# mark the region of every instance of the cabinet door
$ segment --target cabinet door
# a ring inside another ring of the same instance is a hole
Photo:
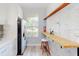
[[[16,56],[17,52],[16,40],[14,40],[7,45],[9,45],[8,48],[8,55],[11,56]]]
[[[16,47],[16,46],[13,40],[12,42],[10,42],[1,47],[0,48],[0,56],[11,56],[16,55],[16,50],[17,52]]]
[[[6,45],[0,48],[0,56],[7,56],[8,54],[8,46]]]
[[[14,51],[13,50],[12,51],[13,47],[12,43],[9,43],[8,45],[8,49],[7,47],[8,51],[5,53],[9,54],[6,56],[12,56]]]

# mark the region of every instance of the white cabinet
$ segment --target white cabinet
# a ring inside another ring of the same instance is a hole
[[[7,44],[1,47],[0,48],[0,56],[7,56],[11,55],[12,51],[11,50],[11,45],[9,44]]]
[[[3,19],[0,15],[0,25],[6,24],[5,23],[5,19]]]
[[[9,42],[8,43],[3,45],[4,46],[0,46],[0,56],[12,56],[16,55],[16,48],[14,47],[16,47],[13,41]]]
[[[8,46],[2,46],[4,47],[0,47],[0,56],[6,56],[8,53],[7,54],[8,50]]]
[[[5,24],[5,21],[7,17],[7,5],[5,4],[0,4],[0,24]]]

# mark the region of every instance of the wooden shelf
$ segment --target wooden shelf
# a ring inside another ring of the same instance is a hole
[[[62,4],[49,14],[43,19],[45,20],[56,13],[60,10],[64,8],[65,7],[71,3],[64,3]]]
[[[51,39],[55,42],[59,44],[62,48],[79,48],[79,43],[68,40],[54,34],[55,35],[53,35],[47,32],[42,32],[44,35]]]

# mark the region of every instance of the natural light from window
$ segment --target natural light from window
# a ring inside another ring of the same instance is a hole
[[[26,29],[27,35],[27,37],[31,38],[35,38],[38,37],[38,19],[39,21],[38,17],[28,17],[27,20],[27,25],[26,23],[27,27],[27,31]]]

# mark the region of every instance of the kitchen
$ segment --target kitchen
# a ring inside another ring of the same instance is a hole
[[[79,54],[79,44],[78,46],[79,42],[79,27],[78,29],[79,22],[78,18],[79,14],[78,9],[79,11],[78,5],[79,7],[79,4],[77,3],[10,3],[12,4],[7,3],[4,3],[0,4],[0,56],[14,56],[18,55],[25,56],[45,56],[41,54],[42,52],[41,46],[42,42],[42,39],[46,39],[48,41],[48,45],[50,49],[49,48],[51,55],[52,56],[78,56]],[[47,57],[46,53],[45,54]]]

